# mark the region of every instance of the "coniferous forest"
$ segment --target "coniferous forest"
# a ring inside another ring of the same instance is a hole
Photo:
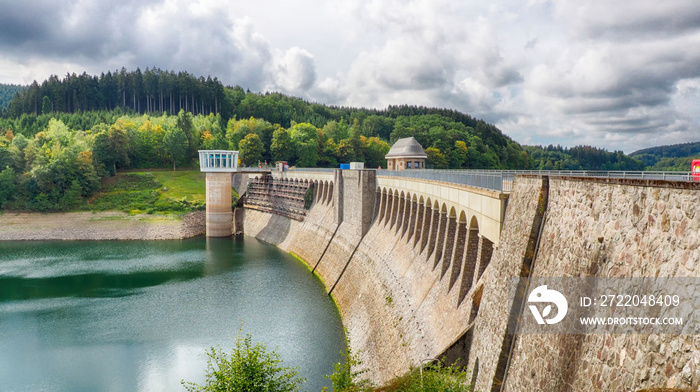
[[[522,147],[493,125],[454,110],[403,105],[391,106],[383,110],[323,105],[278,93],[253,93],[238,86],[226,87],[215,77],[197,77],[189,73],[151,69],[130,71],[123,69],[97,76],[68,74],[64,77],[52,76],[41,83],[35,82],[27,87],[5,85],[4,92],[13,91],[14,97],[0,108],[0,208],[51,210],[67,209],[96,190],[102,177],[113,176],[118,170],[190,167],[196,165],[197,149],[232,149],[240,151],[243,165],[255,165],[283,160],[300,167],[335,167],[342,162],[361,161],[369,168],[387,167],[384,157],[393,142],[402,137],[414,136],[426,149],[429,168],[446,169],[576,169],[643,170],[644,164],[621,153],[586,147],[563,149],[559,147]]]
[[[8,107],[10,103],[15,96],[23,87],[19,85],[7,84],[0,84],[0,111]]]

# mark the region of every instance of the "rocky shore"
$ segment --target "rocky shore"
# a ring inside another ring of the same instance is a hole
[[[19,240],[154,240],[183,239],[205,234],[205,211],[192,212],[184,215],[150,215],[146,214],[130,215],[126,213],[114,211],[106,212],[40,213],[19,213],[7,212],[0,214],[0,241]]]

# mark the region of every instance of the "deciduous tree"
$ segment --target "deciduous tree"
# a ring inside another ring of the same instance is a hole
[[[254,133],[250,133],[243,138],[239,143],[240,158],[243,163],[248,166],[252,166],[256,164],[263,159],[264,148],[263,144],[259,136]]]
[[[172,162],[174,172],[176,169],[176,163],[185,160],[188,155],[188,140],[181,128],[175,127],[165,134],[163,141],[164,149]]]

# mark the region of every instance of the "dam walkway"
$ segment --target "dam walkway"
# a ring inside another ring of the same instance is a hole
[[[377,170],[377,177],[401,177],[444,182],[481,188],[508,193],[512,192],[514,177],[518,175],[527,175],[557,177],[592,178],[604,180],[609,179],[644,180],[656,180],[684,182],[700,181],[700,175],[693,176],[692,172],[648,171],[607,171],[585,170],[453,170],[419,169],[417,170],[403,170],[399,171],[383,170]],[[296,168],[291,172],[300,172],[333,173],[334,168]]]

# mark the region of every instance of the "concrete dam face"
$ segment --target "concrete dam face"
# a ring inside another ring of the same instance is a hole
[[[382,384],[432,358],[444,357],[468,367],[478,391],[585,391],[635,390],[653,387],[700,387],[700,340],[691,335],[669,334],[590,335],[514,334],[507,327],[522,305],[509,296],[508,279],[515,277],[626,277],[639,276],[698,277],[700,270],[700,218],[697,214],[700,184],[667,182],[531,176],[516,176],[510,194],[435,181],[378,176],[372,170],[337,170],[333,172],[283,172],[249,177],[247,192],[234,212],[234,230],[273,244],[300,257],[321,278],[338,305],[351,345],[374,382]]]

